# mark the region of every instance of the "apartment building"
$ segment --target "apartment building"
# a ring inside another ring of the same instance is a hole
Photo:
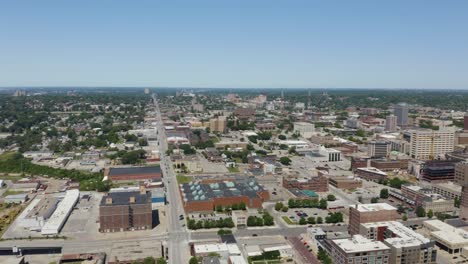
[[[450,129],[442,129],[437,131],[431,130],[414,130],[410,131],[410,156],[415,159],[427,160],[445,156],[445,154],[454,151],[455,138],[455,134],[454,130]]]

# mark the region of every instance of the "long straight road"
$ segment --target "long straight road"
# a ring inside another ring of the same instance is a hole
[[[169,252],[169,263],[188,263],[190,257],[188,245],[189,240],[189,234],[183,225],[185,221],[179,219],[179,215],[183,215],[184,213],[179,191],[176,177],[171,162],[170,157],[166,156],[167,144],[166,136],[162,120],[161,114],[156,95],[153,93],[153,100],[156,112],[157,126],[157,136],[161,160],[161,170],[163,171],[164,179],[164,183],[167,188],[167,197],[169,209],[167,217],[168,221],[168,230],[169,238],[168,242]]]

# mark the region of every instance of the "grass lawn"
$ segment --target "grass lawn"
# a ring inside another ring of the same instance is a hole
[[[293,222],[290,218],[286,216],[282,216],[282,218],[287,224],[292,225],[297,225],[297,222]]]
[[[177,175],[176,178],[178,183],[181,184],[188,183],[192,181],[192,177],[180,175]]]
[[[239,168],[237,167],[228,167],[228,171],[232,173],[234,173],[239,172]]]
[[[28,192],[20,191],[12,191],[8,190],[4,192],[2,196],[5,197],[9,195],[21,194],[26,193]]]
[[[23,178],[27,176],[16,175],[8,174],[0,174],[0,179],[5,180],[10,180],[14,182]]]

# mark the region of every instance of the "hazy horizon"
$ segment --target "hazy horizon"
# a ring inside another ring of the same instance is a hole
[[[468,1],[435,1],[429,0],[378,2],[368,0],[356,2],[318,1],[240,1],[230,2],[206,0],[173,2],[151,1],[90,1],[68,2],[51,0],[39,1],[6,1],[0,4],[0,32],[2,36],[0,62],[0,87],[42,86],[131,87],[157,87],[244,88],[285,87],[326,89],[348,87],[375,89],[382,86],[391,89],[468,89],[468,46],[467,17]]]

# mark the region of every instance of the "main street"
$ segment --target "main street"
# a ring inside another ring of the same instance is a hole
[[[157,136],[160,154],[161,162],[160,161],[162,171],[164,176],[164,183],[167,188],[167,199],[169,208],[167,217],[168,223],[168,230],[169,238],[168,242],[169,252],[169,263],[188,263],[190,257],[188,245],[189,239],[189,232],[186,231],[183,225],[184,221],[179,219],[179,216],[184,214],[183,208],[178,188],[177,180],[171,162],[170,157],[166,155],[167,145],[166,136],[159,107],[155,93],[152,95],[156,113],[157,125]]]

